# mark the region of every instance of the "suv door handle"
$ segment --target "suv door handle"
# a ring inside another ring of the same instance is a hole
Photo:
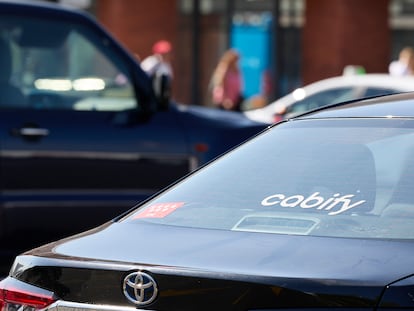
[[[13,129],[11,130],[11,134],[14,136],[33,137],[44,137],[49,135],[49,129],[30,127],[24,127],[17,129]]]

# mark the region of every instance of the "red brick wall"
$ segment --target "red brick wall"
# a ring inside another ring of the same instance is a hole
[[[99,21],[117,38],[132,52],[136,54],[142,59],[151,54],[151,50],[153,43],[160,39],[166,39],[172,42],[173,46],[176,47],[178,14],[177,13],[177,0],[152,0],[148,1],[126,0],[100,0],[96,2],[96,14]],[[175,63],[173,65],[175,71]]]
[[[328,77],[342,74],[343,68],[347,65],[360,65],[365,67],[367,72],[386,72],[391,53],[390,32],[388,24],[388,0],[306,0],[305,23],[303,30],[302,71],[302,80],[304,84]],[[148,1],[126,0],[98,0],[96,4],[96,13],[98,20],[104,24],[126,47],[143,58],[150,54],[152,45],[157,39],[166,38],[174,44],[173,65],[175,77],[173,85],[173,96],[179,101],[190,104],[193,84],[191,73],[192,48],[191,17],[187,20],[178,14],[178,0],[152,0]],[[201,39],[200,54],[201,65],[200,72],[200,81],[197,82],[203,97],[197,104],[206,104],[208,82],[213,66],[217,61],[219,50],[219,44],[217,34],[214,30],[208,30]]]
[[[320,79],[342,74],[343,68],[347,65],[361,65],[369,72],[386,72],[390,56],[390,32],[388,24],[388,0],[306,0],[305,26],[303,32],[303,57],[302,61],[303,83],[307,84]]]

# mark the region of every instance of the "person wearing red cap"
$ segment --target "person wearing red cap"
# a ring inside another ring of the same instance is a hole
[[[163,75],[167,75],[170,79],[173,77],[173,73],[171,63],[170,64],[171,58],[172,46],[170,42],[166,40],[162,40],[155,42],[152,48],[153,54],[144,59],[141,64],[142,69],[152,78],[156,76]]]

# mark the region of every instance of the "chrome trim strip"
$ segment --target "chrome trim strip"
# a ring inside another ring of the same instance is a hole
[[[20,128],[22,129],[18,130],[20,135],[25,136],[47,136],[49,135],[49,131],[48,129],[38,128]]]
[[[200,166],[200,162],[196,157],[192,156],[189,159],[189,168],[190,172],[194,171],[195,170]]]
[[[152,193],[159,190],[154,188],[122,188],[118,189],[112,188],[105,188],[97,189],[93,188],[87,189],[83,188],[69,189],[45,189],[39,188],[32,190],[22,189],[24,190],[18,189],[19,190],[11,189],[12,190],[7,189],[2,191],[1,194],[5,196],[16,196],[20,197],[24,196],[43,195],[61,195],[59,194],[68,195],[103,195],[106,197],[116,195],[136,195]]]
[[[121,306],[107,305],[99,305],[83,303],[71,302],[69,301],[59,300],[42,310],[53,311],[138,311],[144,309],[138,309],[134,307]]]
[[[1,205],[5,208],[34,207],[45,206],[94,206],[98,205],[103,206],[126,205],[131,207],[136,204],[156,193],[160,189],[73,189],[53,189],[49,190],[41,189],[33,190],[3,190],[0,196],[4,201]]]
[[[57,207],[61,208],[66,207],[102,207],[106,206],[113,207],[118,207],[122,208],[124,207],[128,207],[132,208],[143,200],[151,196],[149,195],[140,200],[112,200],[108,201],[98,200],[71,200],[73,201],[63,199],[59,201],[57,200],[43,201],[45,200],[34,201],[30,201],[8,202],[4,203],[2,207],[5,209],[28,208],[53,207]]]
[[[93,259],[87,260],[89,259],[76,260],[71,257],[60,254],[60,258],[35,257],[28,255],[18,255],[16,258],[10,270],[9,276],[13,278],[19,278],[24,271],[36,266],[43,267],[49,266],[62,267],[69,267],[77,269],[89,269],[104,270],[122,272],[127,272],[131,270],[146,270],[148,267],[120,262],[112,261],[100,262]],[[95,230],[109,225],[111,223],[107,223],[96,229]]]
[[[120,160],[133,161],[144,159],[150,159],[166,161],[171,161],[184,160],[189,161],[189,156],[186,154],[171,154],[153,153],[149,152],[145,153],[129,152],[116,152],[94,151],[82,151],[60,150],[2,150],[0,153],[0,157],[17,158],[29,158],[38,157],[47,158],[88,159]]]

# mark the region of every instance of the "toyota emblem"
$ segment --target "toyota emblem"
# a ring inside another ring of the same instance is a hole
[[[157,296],[158,292],[157,284],[153,278],[149,274],[142,272],[133,272],[128,275],[124,278],[123,285],[123,292],[126,298],[131,302],[138,306],[141,306],[149,304],[155,300]]]

